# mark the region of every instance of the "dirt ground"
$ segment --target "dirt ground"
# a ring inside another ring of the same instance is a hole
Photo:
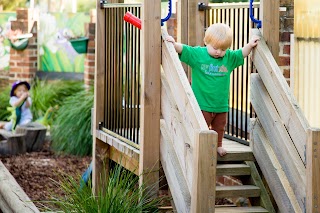
[[[53,180],[58,181],[61,172],[72,176],[78,179],[81,175],[88,167],[91,161],[91,157],[81,157],[66,155],[64,156],[55,154],[50,148],[50,143],[46,142],[42,150],[38,152],[32,152],[21,155],[6,157],[0,157],[0,159],[29,197],[32,201],[44,201],[49,199],[51,194],[58,195],[63,195],[62,189],[56,187]]]
[[[56,155],[50,148],[50,142],[46,142],[42,150],[38,152],[32,152],[21,155],[6,157],[0,156],[0,159],[32,201],[45,201],[49,200],[51,195],[64,195],[63,191],[55,185],[54,181],[58,181],[61,173],[70,175],[77,179],[79,179],[82,174],[88,167],[91,161],[91,157],[81,157],[66,155]],[[216,205],[229,205],[233,203],[228,199],[216,199]],[[41,205],[36,202],[34,204],[41,209]],[[173,211],[164,211],[168,213]]]

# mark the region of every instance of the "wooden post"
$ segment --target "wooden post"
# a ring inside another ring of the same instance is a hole
[[[204,130],[196,133],[195,137],[195,141],[193,154],[194,164],[194,169],[193,174],[194,174],[192,187],[191,206],[191,213],[210,212],[215,212],[215,194],[216,174],[217,152],[217,145],[218,135],[213,131],[208,130]]]
[[[93,170],[92,177],[93,191],[96,195],[98,192],[103,165],[104,156],[101,154],[107,152],[107,145],[104,146],[102,141],[97,138],[96,132],[99,126],[99,122],[102,122],[104,119],[104,108],[105,90],[104,92],[105,84],[105,56],[105,49],[100,47],[105,47],[105,10],[100,9],[100,0],[97,0],[97,11],[96,36],[96,41],[95,45],[96,55],[95,60],[96,68],[95,66],[94,97],[94,109],[93,132]],[[106,173],[110,172],[106,168]],[[100,149],[106,149],[104,151]],[[105,164],[108,165],[108,163]]]
[[[161,1],[157,0],[144,0],[142,7],[142,38],[141,42],[142,46],[141,67],[142,78],[141,85],[141,102],[140,133],[141,131],[140,140],[140,145],[139,174],[141,174],[140,183],[146,186],[159,182],[160,137],[160,85],[161,81],[160,76],[161,50],[161,21],[160,19]],[[156,193],[159,189],[158,186],[153,186]]]
[[[188,44],[194,46],[198,45],[202,46],[204,43],[203,41],[205,29],[204,28],[204,11],[199,11],[198,9],[198,5],[199,1],[197,0],[188,0],[188,17],[190,17],[188,20]],[[208,0],[207,0],[200,1],[206,5],[208,4]]]
[[[266,41],[269,48],[276,62],[278,62],[279,54],[279,30],[280,26],[279,15],[280,0],[272,0],[274,1],[266,0],[262,0],[259,2],[261,2],[260,6],[262,15],[261,14],[262,26],[262,32],[263,36]]]
[[[306,195],[306,212],[309,213],[319,213],[320,211],[320,129],[309,129],[308,134],[308,139],[306,147],[307,165],[307,174]]]

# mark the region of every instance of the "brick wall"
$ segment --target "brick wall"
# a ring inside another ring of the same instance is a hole
[[[290,36],[293,32],[294,20],[294,0],[280,0],[280,27],[279,31],[280,35],[279,36],[279,60],[278,64],[283,73],[284,77],[286,78],[289,83],[290,73],[290,49],[291,51],[290,42]]]
[[[86,35],[89,39],[88,44],[87,54],[86,54],[84,66],[85,66],[84,75],[84,83],[86,87],[90,87],[89,86],[94,84],[95,64],[95,31],[96,23],[95,25],[96,19],[96,17],[94,12],[91,12],[91,21],[85,25],[85,29]]]
[[[20,80],[27,81],[30,83],[32,83],[36,75],[37,67],[37,59],[38,55],[37,46],[37,22],[32,20],[32,11],[29,9],[17,9],[17,20],[11,22],[11,30],[20,30],[24,33],[32,33],[33,37],[29,38],[27,47],[23,50],[16,50],[13,48],[10,49],[10,59],[9,80],[10,85],[15,81]]]

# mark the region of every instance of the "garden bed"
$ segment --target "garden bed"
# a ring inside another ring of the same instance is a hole
[[[43,201],[49,200],[51,194],[59,195],[63,195],[61,188],[56,187],[53,180],[58,181],[62,171],[65,174],[70,175],[78,179],[87,168],[91,161],[91,157],[80,157],[68,155],[58,155],[51,151],[50,144],[47,140],[42,150],[36,152],[32,152],[20,155],[8,157],[0,157],[0,159],[9,171],[32,201]],[[35,205],[39,207],[39,203],[35,202]]]

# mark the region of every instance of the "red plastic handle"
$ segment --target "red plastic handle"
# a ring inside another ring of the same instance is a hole
[[[133,25],[139,29],[141,30],[141,21],[138,17],[134,16],[131,12],[127,11],[124,17],[124,20],[129,23]]]

